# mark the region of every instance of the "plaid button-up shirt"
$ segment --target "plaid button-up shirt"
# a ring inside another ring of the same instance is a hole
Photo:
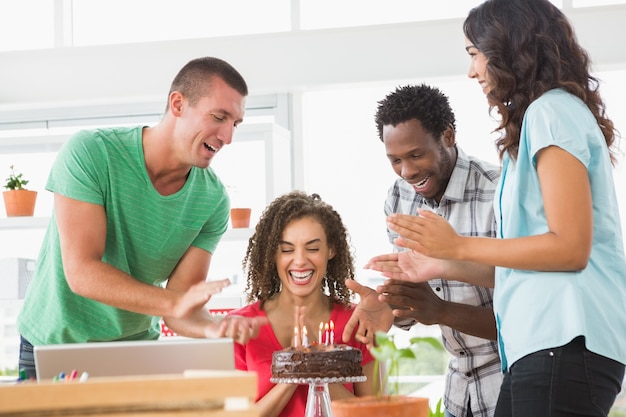
[[[500,172],[499,167],[466,155],[459,147],[456,164],[444,194],[439,204],[432,200],[427,200],[414,191],[413,187],[400,177],[389,190],[385,206],[385,215],[393,213],[415,214],[418,208],[428,208],[445,218],[460,235],[496,237],[496,223],[493,210],[493,199]],[[496,342],[465,334],[447,326],[441,325],[442,337],[446,349],[451,355],[444,396],[444,404],[447,410],[457,417],[466,417],[469,405],[475,417],[489,417],[493,416],[502,378],[500,363]],[[435,279],[428,282],[440,298],[448,301],[483,307],[492,307],[493,290],[461,282]],[[413,323],[397,320],[395,325],[402,328],[410,327]],[[388,236],[392,243],[397,234],[388,229]]]

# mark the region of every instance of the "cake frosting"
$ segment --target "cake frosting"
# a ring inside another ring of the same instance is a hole
[[[363,375],[362,364],[362,354],[360,350],[347,345],[337,344],[328,345],[315,343],[308,346],[289,347],[273,353],[272,360],[272,378],[336,378],[355,377]]]

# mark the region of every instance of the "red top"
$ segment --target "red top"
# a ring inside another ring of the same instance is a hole
[[[269,323],[261,327],[258,337],[249,341],[246,345],[235,343],[235,368],[242,370],[253,371],[257,373],[257,394],[255,401],[263,397],[275,384],[270,382],[271,375],[272,353],[286,347],[279,343]],[[280,417],[304,416],[308,391],[308,385],[304,384],[298,386],[291,399],[280,413]],[[345,325],[351,316],[354,306],[347,309],[339,304],[335,304],[330,317],[334,324],[335,343],[342,343],[341,338]],[[266,316],[265,312],[260,309],[260,301],[232,311],[228,314],[249,317]],[[364,365],[374,360],[366,346],[356,341],[353,336],[349,341],[342,341],[348,345],[360,349],[362,353],[362,364]],[[317,329],[309,331],[310,340],[317,339]],[[344,384],[350,391],[354,393],[353,384]]]

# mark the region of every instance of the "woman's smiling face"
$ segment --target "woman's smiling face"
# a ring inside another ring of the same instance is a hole
[[[325,276],[328,262],[334,255],[334,251],[328,245],[326,234],[322,225],[314,217],[304,217],[290,222],[284,229],[276,254],[276,266],[282,285],[282,291],[288,291],[294,295],[304,297],[320,290]]]
[[[487,64],[488,60],[485,56],[467,37],[465,40],[466,47],[465,48],[471,59],[468,74],[468,78],[476,78],[484,94],[487,95],[491,89],[491,88],[487,71]]]

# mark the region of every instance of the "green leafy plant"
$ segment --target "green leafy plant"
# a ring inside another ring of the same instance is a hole
[[[20,190],[25,189],[24,186],[28,184],[29,180],[24,179],[22,173],[17,173],[13,165],[10,166],[11,173],[7,179],[6,177],[6,182],[4,188],[11,190]]]
[[[0,369],[0,376],[18,376],[18,368],[16,367],[12,368],[8,368]]]
[[[435,410],[429,410],[429,417],[445,417],[445,412],[443,408],[442,407],[442,399],[440,398],[436,405],[436,406]]]
[[[400,371],[400,361],[403,359],[416,359],[413,349],[417,344],[426,343],[438,350],[444,351],[442,343],[438,339],[431,337],[419,337],[411,338],[408,347],[400,348],[396,345],[393,334],[388,334],[384,332],[375,332],[375,345],[369,349],[375,360],[374,373],[374,385],[377,397],[383,397],[388,392],[390,396],[399,392],[399,383],[398,378]],[[434,414],[432,410],[430,415],[434,417],[443,416],[443,411],[441,411],[441,399]],[[387,371],[380,378],[379,373],[381,363],[385,365]],[[394,377],[395,381],[391,390],[389,384],[390,377]]]

